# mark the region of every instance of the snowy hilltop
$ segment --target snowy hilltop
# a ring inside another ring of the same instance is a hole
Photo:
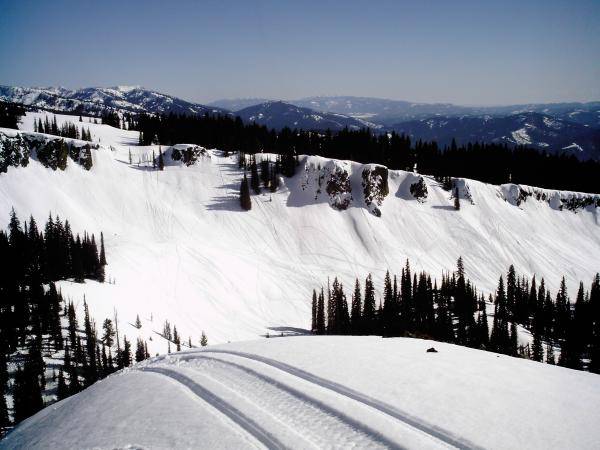
[[[600,435],[599,427],[600,376],[433,341],[401,338],[383,340],[377,337],[314,337],[276,338],[217,346],[153,358],[101,381],[79,394],[55,404],[23,422],[2,443],[4,448],[158,448],[390,448],[487,448],[510,449],[526,447],[531,449],[596,448]],[[436,353],[425,351],[435,345]]]

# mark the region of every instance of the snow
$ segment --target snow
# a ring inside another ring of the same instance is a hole
[[[213,346],[204,349],[158,357],[111,376],[79,394],[49,407],[24,422],[11,433],[3,443],[6,448],[301,448],[480,448],[513,449],[596,448],[600,438],[600,409],[600,376],[592,374],[433,341],[403,338],[304,336],[266,339]],[[432,345],[439,353],[426,353]]]
[[[516,144],[524,145],[531,144],[532,142],[531,138],[528,134],[527,132],[527,128],[525,127],[512,132],[511,131],[511,135],[513,139]]]
[[[576,150],[582,152],[583,152],[583,148],[579,145],[577,143],[573,143],[569,145],[564,147],[563,146],[563,150]]]
[[[563,274],[573,297],[580,279],[588,286],[600,266],[600,232],[597,207],[589,206],[577,213],[559,208],[564,197],[577,194],[542,189],[546,200],[531,198],[517,206],[503,187],[461,179],[461,210],[455,212],[451,195],[430,177],[423,177],[429,195],[422,203],[413,197],[409,188],[419,177],[405,171],[389,171],[389,193],[378,207],[382,217],[375,216],[364,201],[362,173],[368,165],[303,156],[295,178],[283,178],[278,192],[252,195],[252,210],[244,213],[239,206],[238,193],[242,174],[235,155],[227,157],[212,148],[191,167],[166,161],[164,172],[151,170],[151,153],[158,155],[158,146],[137,147],[138,133],[91,123],[85,117],[83,123],[101,148],[92,150],[94,164],[89,172],[71,161],[64,172],[47,169],[33,159],[27,167],[10,168],[0,176],[0,226],[6,227],[12,206],[22,219],[32,214],[39,223],[45,223],[49,212],[69,221],[74,232],[104,233],[108,263],[107,278],[115,283],[59,283],[64,296],[82,307],[84,294],[97,325],[118,311],[120,331],[133,341],[139,336],[147,340],[151,354],[167,352],[167,342],[158,335],[166,319],[175,324],[185,343],[190,336],[196,346],[204,329],[211,343],[253,339],[279,328],[302,329],[309,328],[311,290],[327,284],[327,277],[338,276],[346,287],[371,272],[379,291],[387,268],[398,274],[408,258],[414,270],[426,270],[439,280],[443,272],[452,271],[460,255],[465,260],[467,276],[486,294],[495,290],[498,278],[513,263],[518,273],[543,277],[554,294]],[[318,176],[346,173],[351,191],[329,195]],[[43,113],[28,113],[20,128],[32,131],[34,118],[43,117]],[[79,125],[78,116],[57,115],[58,124],[69,120]],[[144,326],[138,330],[132,326],[138,313]],[[345,211],[331,207],[349,201]]]

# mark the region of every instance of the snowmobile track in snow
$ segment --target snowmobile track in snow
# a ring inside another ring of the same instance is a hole
[[[362,448],[385,448],[402,450],[402,446],[388,439],[379,432],[318,399],[297,389],[245,366],[229,361],[209,356],[195,355],[188,357],[182,355],[177,361],[191,361],[207,363],[202,366],[184,366],[236,393],[242,393],[245,399],[259,408],[269,412],[278,421],[286,425],[302,439],[318,448],[328,447],[333,443],[341,449],[352,445]],[[325,439],[323,433],[324,429],[328,430]]]
[[[204,350],[199,352],[191,352],[182,356],[184,360],[190,360],[202,353],[210,353],[231,355],[259,362],[275,368],[292,375],[368,406],[396,419],[413,428],[448,445],[461,449],[479,449],[482,448],[470,442],[453,435],[449,432],[434,425],[428,424],[413,417],[409,414],[402,411],[390,405],[335,382],[325,379],[301,369],[273,359],[249,353],[223,350]]]
[[[178,372],[163,368],[146,367],[139,369],[145,372],[157,373],[170,378],[188,388],[197,396],[225,415],[240,427],[268,448],[281,449],[286,448],[279,440],[266,431],[251,419],[241,413],[238,409],[227,403],[188,377]]]

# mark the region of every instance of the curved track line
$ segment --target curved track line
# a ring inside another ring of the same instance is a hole
[[[335,382],[325,379],[306,371],[279,361],[269,358],[244,352],[224,350],[204,350],[199,352],[188,352],[194,354],[207,353],[226,354],[257,361],[275,368],[314,384],[330,390],[380,411],[408,425],[451,446],[461,449],[480,449],[482,448],[468,441],[452,435],[447,431],[436,426],[425,423],[398,409],[390,405]]]
[[[172,370],[161,368],[145,367],[138,370],[156,373],[170,378],[190,389],[194,394],[218,410],[229,418],[237,425],[264,445],[270,449],[284,449],[285,447],[278,439],[263,429],[251,419],[246,416],[237,409],[195,382],[193,380],[182,374]]]
[[[304,404],[311,405],[325,414],[333,417],[355,431],[363,434],[367,437],[390,449],[402,449],[403,447],[388,439],[379,432],[348,416],[342,412],[328,405],[317,399],[294,388],[262,374],[250,368],[228,361],[208,356],[188,356],[182,355],[179,360],[183,361],[203,359],[215,361],[226,366],[229,366],[242,371],[292,396]]]

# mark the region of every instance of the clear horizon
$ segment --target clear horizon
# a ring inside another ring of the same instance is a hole
[[[494,4],[463,0],[455,2],[398,2],[378,1],[365,6],[356,2],[325,1],[284,4],[275,1],[231,2],[225,7],[219,2],[178,2],[176,9],[155,1],[119,3],[112,1],[89,5],[63,0],[51,4],[0,0],[0,58],[11,63],[0,66],[0,84],[22,86],[63,86],[73,89],[92,86],[139,85],[193,102],[206,103],[222,99],[263,98],[286,101],[315,96],[342,96],[373,97],[422,103],[449,103],[468,106],[497,106],[533,103],[587,102],[600,100],[600,1],[534,1],[522,4],[514,0]]]

